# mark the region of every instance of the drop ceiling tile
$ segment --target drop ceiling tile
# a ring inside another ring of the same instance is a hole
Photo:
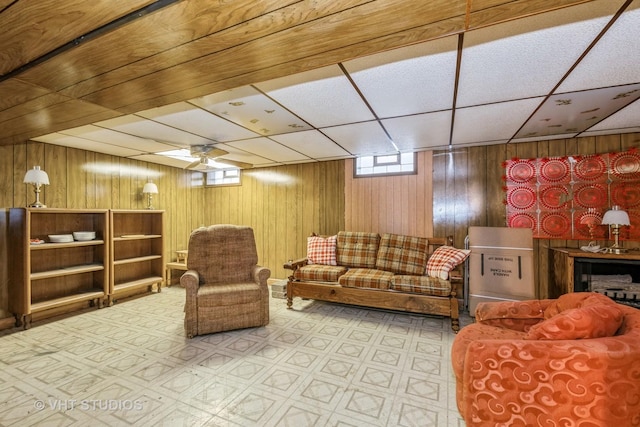
[[[257,84],[255,86],[306,121],[316,127],[324,127],[371,120],[375,118],[349,80],[338,66],[335,65]]]
[[[359,123],[327,128],[322,129],[322,132],[351,154],[354,155],[374,155],[398,152],[377,121]]]
[[[614,87],[554,95],[548,98],[518,133],[515,138],[536,138],[559,134],[576,134],[587,129],[640,97],[640,83],[633,85]]]
[[[189,101],[217,115],[264,136],[310,129],[311,126],[268,97],[251,87],[244,87],[238,90],[230,91],[194,99]],[[235,98],[229,99],[231,94],[237,94]]]
[[[206,138],[159,123],[144,118],[136,115],[127,115],[95,123],[95,125],[101,127],[124,133],[142,138],[147,138],[177,146],[209,144],[215,142]]]
[[[136,115],[150,119],[184,131],[192,133],[217,142],[223,142],[241,139],[254,138],[258,136],[256,133],[251,131],[202,109],[187,102],[181,102],[136,113]]]
[[[310,130],[286,134],[276,135],[270,138],[289,148],[313,159],[340,158],[348,157],[351,155],[319,131],[315,130]]]
[[[231,142],[224,144],[225,147],[232,147],[260,156],[273,162],[284,163],[293,162],[299,160],[307,160],[308,157],[270,139],[265,137],[246,140]]]
[[[30,139],[30,140],[41,142],[68,147],[74,148],[123,157],[140,154],[142,151],[137,150],[94,141],[70,135],[67,135],[59,133],[53,133]]]
[[[435,40],[345,62],[344,66],[379,118],[386,118],[442,110],[451,109],[454,97],[454,82],[456,70],[457,46],[457,35]]]
[[[559,87],[558,92],[570,92],[585,89],[627,84],[640,82],[640,55],[638,49],[640,37],[640,0],[635,0],[604,35]]]
[[[174,148],[173,146],[152,140],[138,137],[108,129],[92,125],[88,125],[65,130],[58,133],[80,137],[89,140],[103,143],[115,146],[127,148],[133,148],[139,152],[153,152],[169,150]]]
[[[404,152],[437,147],[441,148],[449,145],[451,126],[451,111],[437,112],[382,120],[383,125],[387,130],[400,151]]]
[[[550,93],[597,35],[604,27],[622,3],[622,0],[617,1],[596,1],[508,22],[472,31],[465,33],[458,90],[457,106],[462,107],[509,100],[540,96]]]
[[[499,143],[508,142],[542,101],[543,97],[506,102],[475,107],[469,107],[455,110],[454,126],[452,142],[453,145],[490,142]]]
[[[640,100],[636,100],[636,101],[614,114],[608,117],[587,130],[587,131],[580,135],[585,136],[597,133],[602,134],[607,133],[611,134],[633,132],[640,132],[640,125],[638,122],[638,117],[640,117]]]

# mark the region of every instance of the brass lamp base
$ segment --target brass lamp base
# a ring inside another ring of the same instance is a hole
[[[628,250],[626,248],[618,247],[609,247],[604,249],[604,253],[609,254],[619,254],[626,253]]]

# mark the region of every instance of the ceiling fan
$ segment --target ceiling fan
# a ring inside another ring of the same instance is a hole
[[[186,166],[186,169],[196,169],[200,166],[205,166],[206,168],[210,168],[209,160],[215,160],[219,159],[219,162],[231,166],[243,169],[253,168],[253,165],[249,163],[219,158],[230,153],[226,151],[215,147],[211,145],[194,145],[190,147],[190,153],[192,157],[197,157],[199,159]]]

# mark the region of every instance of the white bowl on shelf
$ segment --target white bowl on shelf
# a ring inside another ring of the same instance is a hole
[[[93,231],[76,231],[78,232],[73,232],[73,238],[77,241],[85,241],[94,240],[96,237],[96,233]]]
[[[74,240],[73,235],[71,234],[62,234],[58,235],[48,235],[50,243],[64,243],[73,242]]]

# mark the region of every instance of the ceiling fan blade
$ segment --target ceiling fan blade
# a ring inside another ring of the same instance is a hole
[[[215,161],[226,165],[233,166],[243,169],[249,169],[253,167],[253,164],[248,163],[239,161],[235,161],[230,159],[218,158],[215,159]]]
[[[202,160],[202,158],[199,159],[191,163],[184,168],[186,169],[194,169],[196,168],[203,163]]]
[[[205,155],[210,158],[214,159],[218,157],[225,156],[223,155],[229,154],[228,152],[224,150],[219,148],[211,147],[211,149],[203,153]]]

